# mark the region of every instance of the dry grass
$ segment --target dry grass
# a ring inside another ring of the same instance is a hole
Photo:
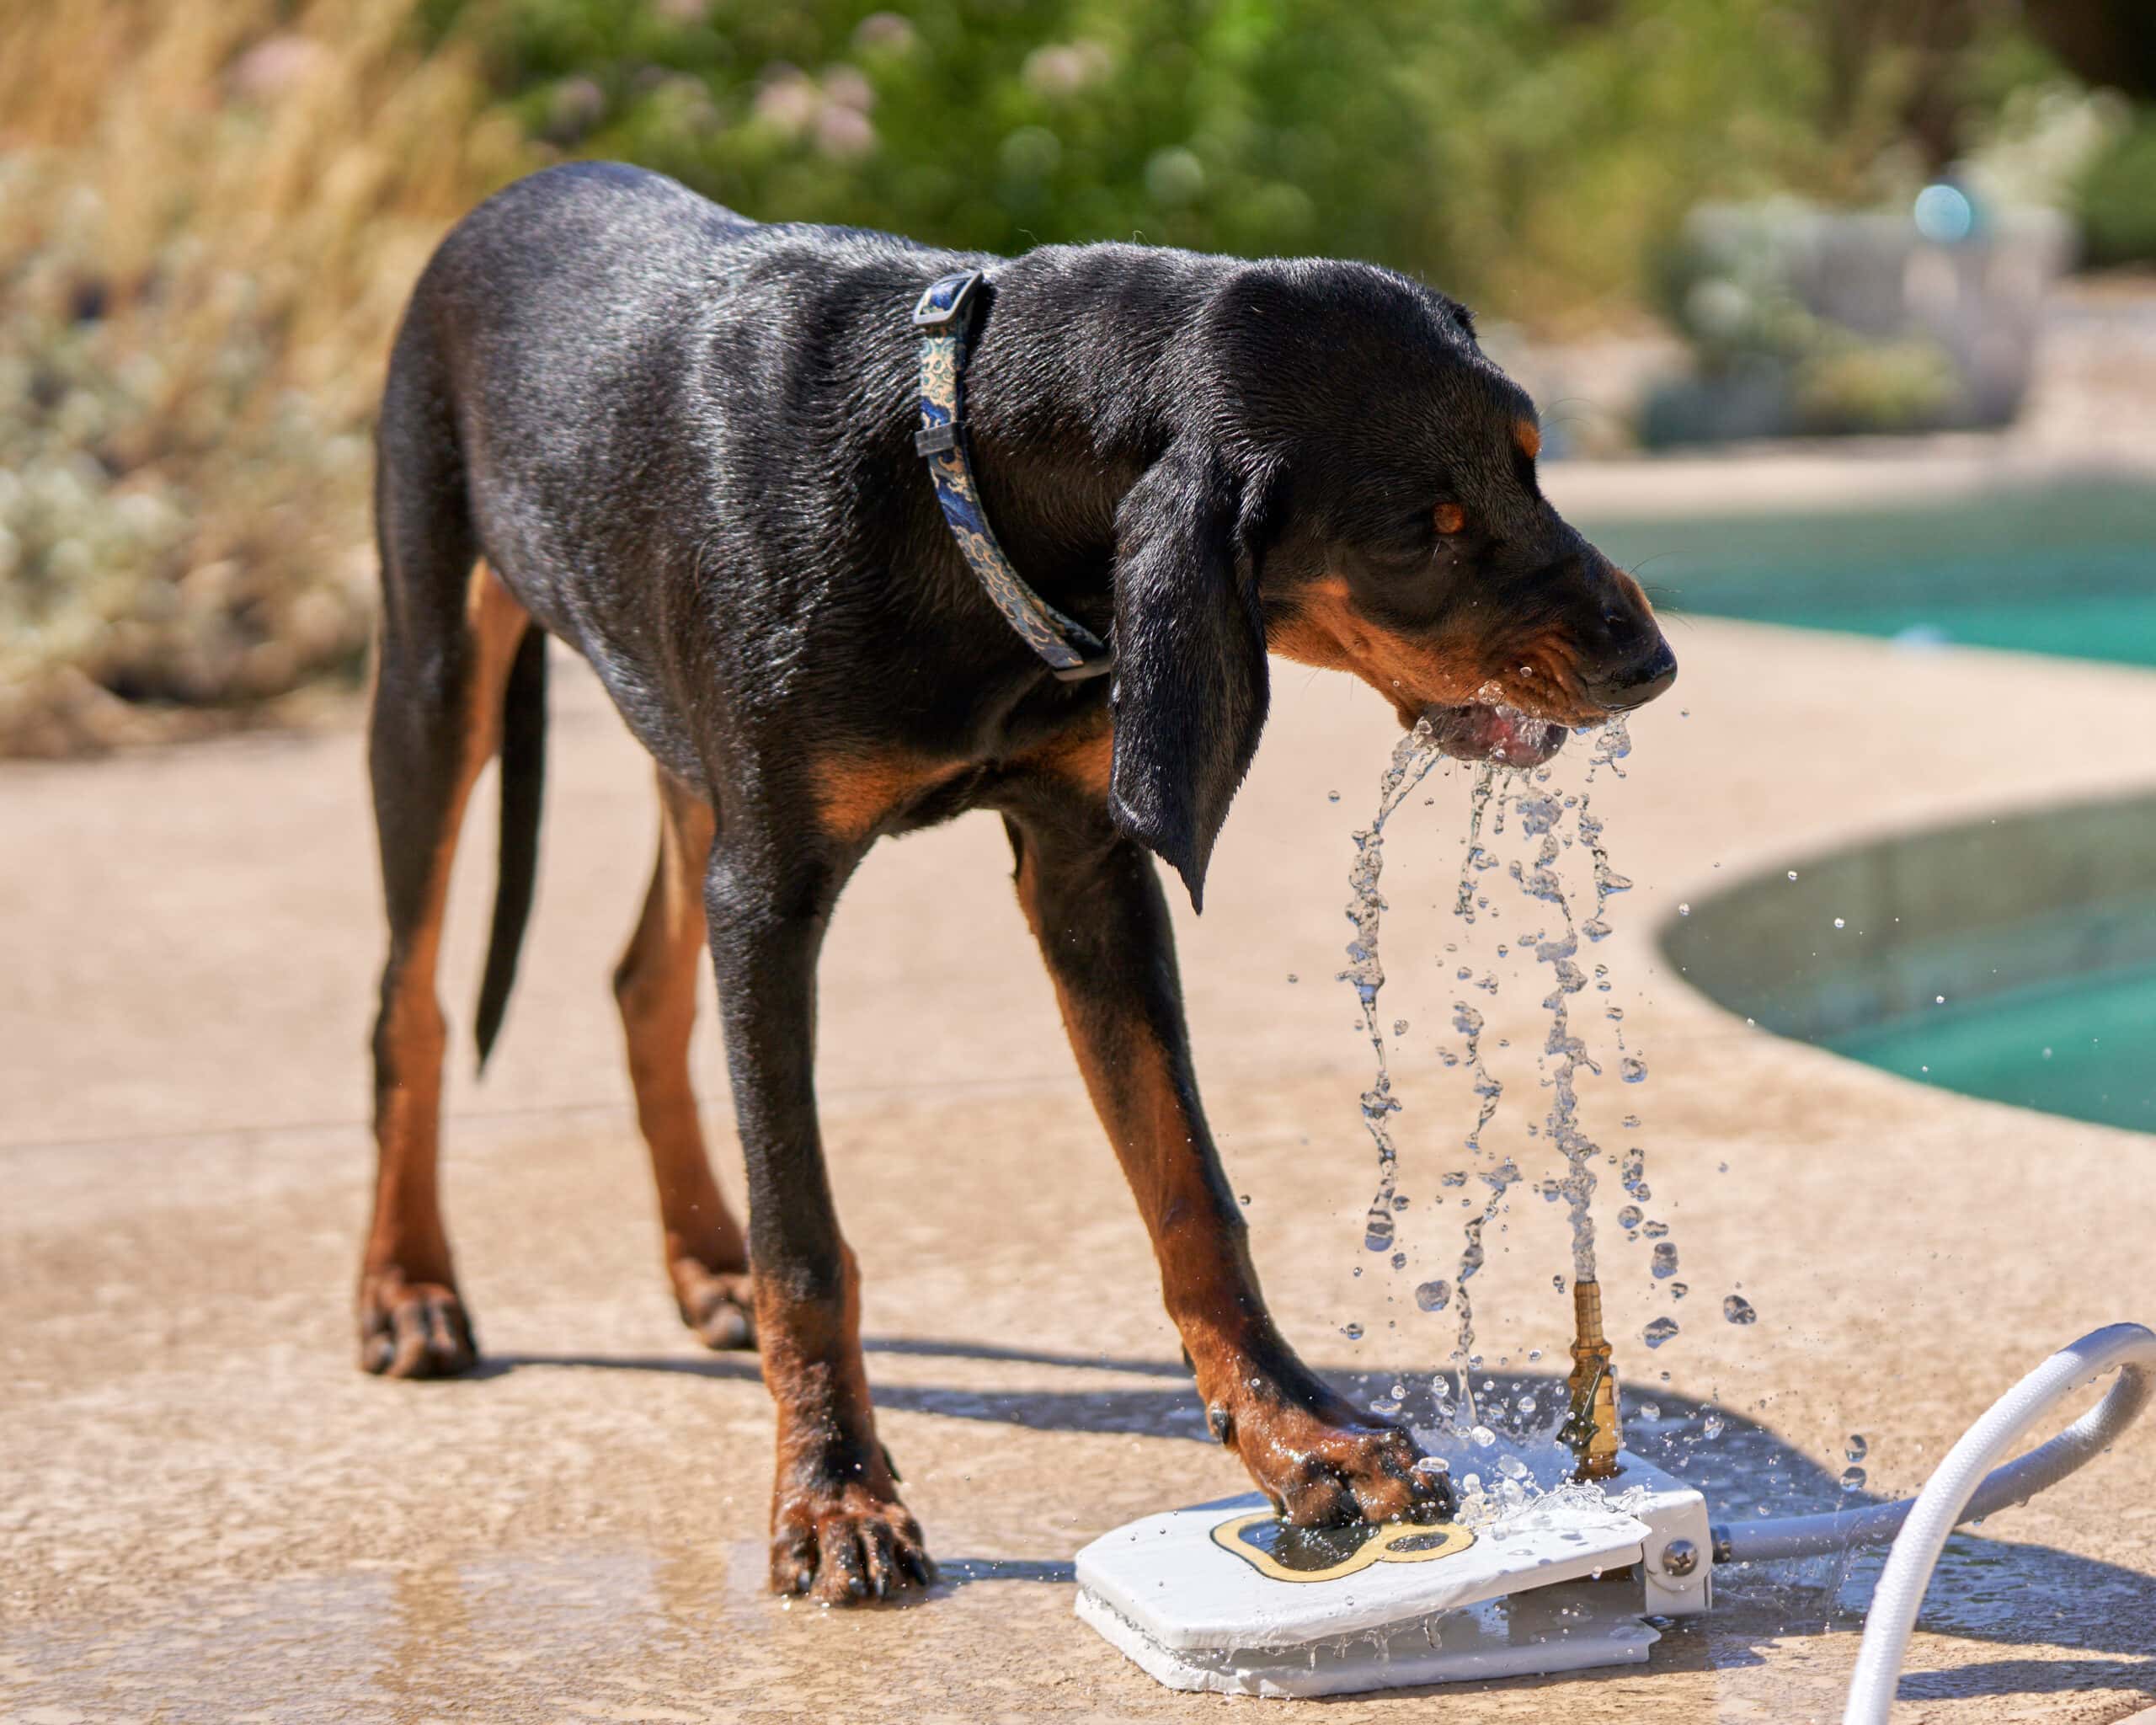
[[[366,506],[371,466],[366,435],[401,300],[440,232],[476,197],[523,165],[514,127],[478,119],[484,93],[461,55],[419,51],[403,4],[326,0],[294,8],[274,0],[45,0],[0,35],[0,752],[54,754],[227,721],[362,658],[373,596]]]

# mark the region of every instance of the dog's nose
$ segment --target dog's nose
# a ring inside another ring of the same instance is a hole
[[[1591,684],[1590,692],[1598,704],[1612,713],[1627,712],[1642,706],[1668,690],[1677,678],[1677,664],[1670,647],[1657,633],[1647,652],[1620,666],[1614,673]]]

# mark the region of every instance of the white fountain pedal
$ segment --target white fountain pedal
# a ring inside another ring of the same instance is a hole
[[[1646,1660],[1658,1633],[1641,1618],[1701,1614],[1710,1606],[1711,1541],[1704,1498],[1677,1479],[1625,1453],[1600,1492],[1575,1487],[1536,1498],[1482,1525],[1394,1524],[1327,1531],[1286,1529],[1255,1493],[1145,1518],[1100,1537],[1076,1555],[1077,1614],[1144,1669],[1172,1689],[1305,1697],[1433,1683],[1549,1674]],[[1514,1451],[1546,1490],[1561,1482],[1571,1455],[1554,1447]],[[1492,1467],[1504,1450],[1449,1456],[1456,1480]]]

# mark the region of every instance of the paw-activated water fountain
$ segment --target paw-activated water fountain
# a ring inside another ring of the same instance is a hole
[[[1554,1494],[1528,1525],[1485,1530],[1405,1523],[1298,1539],[1255,1494],[1155,1515],[1111,1532],[1079,1552],[1077,1614],[1148,1673],[1172,1688],[1273,1696],[1320,1696],[1447,1681],[1540,1674],[1645,1661],[1658,1632],[1641,1619],[1704,1613],[1710,1595],[1707,1512],[1700,1494],[1648,1465],[1625,1456],[1613,1485],[1624,1509]]]
[[[1554,1442],[1465,1444],[1438,1449],[1456,1482],[1502,1472],[1535,1493],[1493,1519],[1301,1530],[1284,1525],[1260,1496],[1240,1497],[1149,1517],[1097,1539],[1077,1556],[1078,1615],[1153,1676],[1174,1688],[1276,1696],[1318,1696],[1453,1680],[1542,1674],[1646,1660],[1658,1632],[1642,1620],[1699,1615],[1710,1605],[1712,1541],[1705,1501],[1695,1489],[1620,1449],[1615,1387],[1596,1284],[1577,1283],[1570,1414]]]
[[[1580,932],[1598,939],[1605,898],[1629,884],[1611,872],[1585,795],[1519,804],[1523,827],[1540,837],[1531,874],[1514,862],[1511,878],[1564,917],[1561,937],[1528,937],[1553,970],[1550,1135],[1571,1167],[1561,1187],[1572,1212],[1575,1330],[1567,1416],[1552,1440],[1507,1446],[1483,1425],[1438,1452],[1463,1493],[1462,1521],[1311,1530],[1287,1527],[1261,1496],[1226,1499],[1144,1519],[1102,1535],[1076,1554],[1077,1614],[1149,1674],[1176,1689],[1307,1697],[1456,1680],[1550,1674],[1647,1660],[1658,1621],[1700,1615],[1711,1606],[1715,1567],[1892,1543],[1866,1617],[1844,1725],[1886,1725],[1910,1635],[1938,1557],[1953,1529],[2023,1502],[2104,1453],[2156,1395],[2156,1332],[2135,1323],[2112,1324],[2068,1344],[2025,1376],[1958,1440],[1916,1498],[1839,1512],[1713,1525],[1700,1493],[1623,1450],[1612,1351],[1604,1332],[1588,1210],[1595,1147],[1578,1130],[1572,1080],[1585,1055],[1566,1002],[1587,984],[1573,959]],[[1388,1118],[1396,1109],[1376,1002],[1385,977],[1377,960],[1384,825],[1440,756],[1426,721],[1396,749],[1372,825],[1356,835],[1348,969],[1378,1065],[1361,1103],[1381,1171],[1365,1244],[1385,1250],[1400,1199]],[[1553,823],[1571,807],[1595,863],[1595,917],[1577,929],[1552,870],[1561,849]],[[2116,1371],[2102,1399],[2057,1437],[1999,1466],[2053,1406]],[[1481,1259],[1480,1231],[1518,1173],[1509,1161],[1482,1175],[1497,1196],[1470,1229],[1460,1277],[1461,1359],[1472,1361],[1465,1282]],[[1482,818],[1495,788],[1487,768],[1477,782],[1457,910],[1471,924]],[[1484,1106],[1466,1146],[1476,1151],[1500,1088],[1476,1060],[1481,1017],[1461,1004],[1459,1020]],[[1614,766],[1628,749],[1620,723],[1608,728],[1594,764]],[[1674,1271],[1674,1247],[1657,1244],[1657,1277]],[[1635,1151],[1625,1188],[1644,1201]],[[1627,1082],[1645,1076],[1636,1056],[1620,1064]],[[1496,1491],[1477,1488],[1486,1471],[1502,1477]]]
[[[1844,1725],[1884,1725],[1891,1711],[1904,1653],[1935,1563],[1953,1528],[2025,1501],[2105,1451],[2144,1407],[2156,1386],[2156,1332],[2128,1322],[2094,1332],[2057,1353],[2011,1388],[1956,1444],[1917,1498],[1852,1511],[1759,1521],[1737,1530],[1711,1525],[1700,1493],[1620,1448],[1614,1382],[1594,1283],[1577,1283],[1569,1415],[1553,1443],[1440,1450],[1457,1481],[1491,1466],[1540,1489],[1488,1520],[1310,1530],[1288,1528],[1256,1494],[1146,1517],[1101,1536],[1076,1554],[1077,1615],[1150,1674],[1174,1689],[1310,1697],[1457,1680],[1550,1674],[1646,1661],[1658,1632],[1646,1621],[1702,1615],[1711,1606],[1714,1567],[1892,1542],[1865,1624]],[[2004,1466],[1995,1466],[2056,1403],[2115,1370],[2118,1376],[2101,1400],[2059,1435]]]

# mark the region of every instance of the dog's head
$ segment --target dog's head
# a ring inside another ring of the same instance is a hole
[[[1479,350],[1465,308],[1408,279],[1368,266],[1318,262],[1248,265],[1211,297],[1182,362],[1190,375],[1180,435],[1125,496],[1117,518],[1115,736],[1112,801],[1117,821],[1179,870],[1197,904],[1213,842],[1254,751],[1267,702],[1266,653],[1354,673],[1391,702],[1404,726],[1428,715],[1441,746],[1457,757],[1531,766],[1555,754],[1567,732],[1645,703],[1674,681],[1676,663],[1640,587],[1557,515],[1536,483],[1539,427],[1531,400]]]

